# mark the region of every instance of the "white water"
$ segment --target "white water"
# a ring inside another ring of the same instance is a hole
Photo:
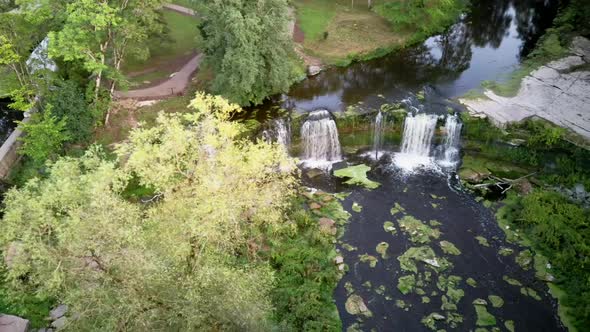
[[[459,159],[459,151],[460,135],[462,127],[462,123],[458,119],[458,115],[449,115],[446,119],[444,130],[445,134],[444,150],[443,159],[439,161],[440,164],[447,167],[453,167],[458,163]]]
[[[342,160],[341,151],[336,124],[327,110],[317,110],[310,113],[307,119],[301,129],[301,135],[303,147],[303,153],[302,158],[304,166],[323,168],[330,168],[332,163]]]
[[[396,154],[394,158],[395,165],[400,168],[407,171],[411,171],[417,168],[428,168],[433,166],[433,159],[430,155],[432,140],[435,132],[437,120],[437,116],[433,114],[427,114],[421,113],[416,115],[409,114],[405,120],[401,152]]]
[[[291,132],[290,123],[287,119],[279,118],[273,120],[270,124],[270,128],[264,130],[262,134],[262,138],[268,143],[275,142],[280,144],[287,148],[290,146],[291,140]]]
[[[380,150],[382,149],[383,145],[383,134],[385,123],[382,112],[379,112],[376,117],[374,125],[373,142],[373,155],[375,159],[378,159],[380,155]]]

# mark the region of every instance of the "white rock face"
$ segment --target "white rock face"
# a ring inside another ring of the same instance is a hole
[[[541,67],[523,79],[520,90],[515,97],[508,98],[499,96],[490,91],[484,92],[488,99],[462,100],[472,114],[484,114],[499,126],[504,126],[509,123],[516,122],[535,116],[549,121],[555,124],[572,130],[580,135],[590,139],[590,71],[586,69],[581,70],[577,67],[590,63],[590,40],[577,36],[572,44],[571,55]]]
[[[310,65],[308,68],[308,75],[310,76],[314,76],[320,73],[321,71],[321,67],[319,66],[314,65]]]
[[[0,314],[0,332],[27,332],[29,325],[29,321],[19,317],[10,315],[6,315]]]

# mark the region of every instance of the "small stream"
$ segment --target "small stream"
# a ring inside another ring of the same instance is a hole
[[[512,323],[516,331],[565,331],[557,314],[557,303],[550,295],[546,284],[536,278],[534,268],[525,269],[516,263],[516,256],[525,249],[505,241],[505,236],[495,220],[494,212],[460,187],[454,172],[460,161],[462,123],[454,113],[463,110],[451,100],[481,86],[483,80],[501,80],[516,68],[551,23],[557,12],[557,1],[484,0],[476,2],[468,13],[444,33],[430,38],[423,43],[368,62],[357,63],[345,68],[331,68],[294,86],[290,91],[261,107],[266,110],[281,108],[301,114],[307,119],[297,132],[290,133],[289,119],[270,120],[264,135],[266,139],[286,142],[292,155],[302,159],[303,181],[306,186],[334,193],[351,193],[343,201],[343,206],[352,216],[336,246],[349,269],[336,288],[334,296],[345,331],[426,331],[439,329],[465,331],[509,331]],[[381,184],[376,190],[348,185],[328,171],[331,165],[338,168],[359,164],[371,166],[368,178]],[[404,271],[398,259],[412,247],[429,247],[439,260],[451,263],[446,269],[433,268],[424,262],[416,262],[416,273]],[[339,125],[339,114],[351,106],[371,113],[362,131]],[[422,243],[413,242],[414,234],[403,230],[404,220],[414,219],[440,232],[439,236]],[[393,130],[391,117],[376,111],[385,103],[398,103],[410,114]],[[350,314],[345,305],[352,295],[359,295],[370,314]],[[414,275],[419,281],[411,292],[403,294],[398,287],[399,277]],[[478,310],[483,307],[496,321],[478,325]],[[443,251],[441,242],[452,243],[461,253],[455,256]],[[447,278],[458,280],[453,289],[440,284]],[[492,305],[490,295],[500,297],[504,303],[500,306]],[[381,256],[376,247],[387,243],[387,257]],[[452,294],[462,294],[457,302],[448,304]],[[376,258],[373,268],[366,259],[368,255]]]

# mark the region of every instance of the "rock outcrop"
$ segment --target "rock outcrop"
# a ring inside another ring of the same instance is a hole
[[[466,105],[471,113],[477,115],[485,115],[497,125],[502,127],[509,123],[522,121],[527,118],[536,117],[542,118],[555,124],[569,129],[590,140],[590,40],[582,37],[577,37],[573,40],[569,55],[563,58],[549,63],[532,72],[522,80],[521,87],[516,96],[512,97],[501,97],[490,91],[485,91],[486,98],[474,99],[462,99],[461,102]]]
[[[0,314],[0,332],[27,332],[29,327],[29,321],[25,319],[16,316]]]

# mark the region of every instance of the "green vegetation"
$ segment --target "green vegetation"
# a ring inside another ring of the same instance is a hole
[[[342,178],[350,178],[343,183],[354,185],[353,184],[361,185],[369,189],[373,189],[378,188],[380,184],[367,178],[367,172],[372,169],[368,166],[363,164],[359,164],[361,165],[352,166],[334,171],[334,176]]]
[[[413,291],[414,287],[415,287],[416,283],[415,275],[411,275],[403,276],[398,279],[397,289],[403,294],[406,295]]]
[[[292,83],[304,75],[295,58],[291,37],[287,31],[288,15],[288,8],[286,0],[252,1],[236,1],[230,2],[215,0],[208,4],[208,14],[202,25],[205,52],[207,56],[206,61],[216,73],[210,88],[214,93],[222,95],[232,101],[242,105],[259,104],[270,95],[286,91]]]
[[[404,216],[399,220],[399,224],[402,231],[409,236],[410,240],[414,243],[424,244],[430,242],[432,237],[434,240],[439,238],[441,233],[438,229],[432,228],[425,224],[421,221],[411,216]]]
[[[478,304],[474,304],[474,306],[477,316],[477,320],[476,325],[479,326],[492,326],[496,325],[496,320],[494,316],[488,312],[485,305]]]
[[[452,255],[460,255],[461,253],[461,251],[452,243],[448,241],[440,241],[439,244],[444,253]]]
[[[489,295],[488,298],[493,307],[498,308],[502,307],[504,303],[504,300],[500,297],[496,295]]]

